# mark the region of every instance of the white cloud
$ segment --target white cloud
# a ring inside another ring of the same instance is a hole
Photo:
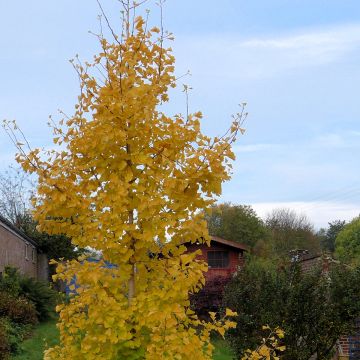
[[[360,131],[346,131],[339,133],[330,133],[324,134],[314,138],[312,141],[313,147],[328,148],[355,148],[360,146],[359,142],[357,138],[360,135]]]
[[[328,222],[336,220],[344,220],[349,221],[360,214],[360,206],[355,204],[349,203],[320,201],[318,202],[273,202],[255,203],[251,204],[254,209],[260,217],[265,218],[268,213],[277,208],[289,208],[294,210],[299,213],[305,214],[314,224],[317,229],[327,226]]]
[[[305,29],[295,34],[243,39],[232,34],[226,34],[202,37],[185,38],[179,37],[175,46],[175,51],[177,55],[178,63],[186,63],[195,74],[204,73],[212,79],[218,75],[225,76],[233,79],[240,78],[261,78],[275,75],[288,71],[300,68],[316,66],[337,62],[343,58],[350,52],[360,50],[360,24],[333,27],[322,29]]]
[[[260,151],[277,149],[281,147],[281,145],[277,144],[260,144],[262,143],[258,144],[238,145],[237,145],[232,148],[235,153],[239,153],[256,152]]]

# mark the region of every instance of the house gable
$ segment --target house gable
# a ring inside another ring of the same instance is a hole
[[[21,273],[27,276],[43,280],[47,280],[48,273],[47,270],[48,268],[46,255],[40,253],[37,246],[36,242],[19,230],[6,219],[0,215],[0,272],[3,273],[5,266],[10,266],[18,268]]]

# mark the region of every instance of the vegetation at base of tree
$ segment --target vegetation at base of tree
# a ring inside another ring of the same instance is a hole
[[[20,344],[17,354],[12,356],[10,360],[36,360],[43,359],[45,349],[49,347],[56,346],[59,342],[59,332],[56,325],[57,318],[53,318],[48,320],[37,325],[31,335]]]
[[[253,248],[260,242],[265,240],[268,237],[266,229],[262,220],[257,215],[250,205],[233,205],[230,203],[224,203],[222,204],[214,205],[211,209],[211,214],[206,216],[206,219],[208,223],[209,233],[212,235],[221,237],[225,239],[234,241],[245,244]]]
[[[0,280],[0,291],[9,295],[15,298],[23,298],[30,302],[34,306],[37,318],[41,321],[45,320],[54,315],[55,307],[59,299],[58,293],[50,287],[50,284],[46,282],[36,280],[20,274],[17,269],[10,267],[6,267]]]
[[[284,334],[283,330],[279,328],[271,329],[268,325],[262,326],[263,336],[260,345],[254,350],[246,350],[240,360],[279,360],[286,349],[286,345],[283,345],[284,341]]]
[[[4,316],[0,316],[0,358],[1,360],[9,358],[10,354],[16,354],[21,352],[21,343],[31,334],[32,326],[29,324],[21,324],[13,322],[9,318]]]
[[[228,285],[225,290],[224,306],[230,307],[238,313],[237,320],[238,325],[236,329],[228,332],[227,338],[238,357],[242,356],[247,349],[254,349],[261,343],[263,336],[261,329],[264,323],[273,328],[279,327],[286,333],[282,343],[287,347],[281,356],[282,359],[290,359],[307,360],[316,353],[317,358],[330,359],[336,341],[342,335],[351,333],[354,329],[355,319],[360,316],[360,296],[359,269],[353,269],[339,265],[331,265],[329,273],[323,273],[320,268],[310,272],[303,272],[297,264],[284,267],[260,263],[255,259],[248,263],[245,267]]]
[[[101,52],[93,58],[92,63],[74,60],[73,64],[79,77],[80,93],[73,115],[52,123],[55,148],[50,155],[43,156],[41,150],[26,148],[28,142],[19,140],[13,123],[5,122],[5,127],[19,149],[17,159],[23,169],[37,176],[37,192],[34,201],[34,216],[39,225],[39,230],[52,235],[67,235],[78,249],[90,247],[102,253],[102,260],[98,262],[87,262],[80,258],[57,264],[57,278],[69,283],[76,276],[76,295],[70,297],[69,303],[58,306],[61,345],[46,350],[45,359],[95,359],[100,356],[107,359],[164,359],[191,358],[195,353],[198,359],[211,359],[213,348],[210,337],[212,330],[224,334],[227,329],[235,326],[229,310],[221,320],[213,316],[209,322],[199,320],[190,308],[189,293],[197,292],[203,286],[206,263],[196,259],[197,253],[186,253],[185,241],[210,241],[204,213],[221,193],[222,182],[230,179],[231,161],[235,158],[230,146],[242,130],[241,124],[246,116],[244,103],[226,131],[213,139],[205,135],[200,130],[201,112],[166,116],[161,105],[169,100],[168,90],[177,85],[174,73],[174,57],[167,43],[173,37],[161,27],[150,27],[148,19],[136,15],[138,4],[121,0],[123,21],[120,34],[116,35],[106,20],[98,36]],[[109,25],[109,39],[105,38],[106,25]],[[113,264],[112,268],[106,268],[106,262]],[[160,254],[152,257],[148,254]]]
[[[190,296],[191,307],[200,318],[205,319],[209,319],[209,312],[220,312],[222,307],[223,294],[225,287],[230,280],[229,278],[222,276],[206,279],[205,285],[199,292],[195,293]]]
[[[360,217],[355,217],[351,222],[344,226],[342,230],[338,234],[336,238],[335,247],[335,256],[344,263],[351,264],[358,266],[360,265]]]
[[[212,343],[215,347],[213,355],[212,360],[233,360],[234,358],[234,354],[232,350],[229,346],[225,339],[219,336],[213,336],[212,339]]]
[[[57,293],[49,287],[49,284],[42,282],[20,275],[16,268],[6,267],[0,280],[0,359],[7,359],[10,354],[16,354],[20,352],[21,343],[26,337],[30,335],[34,325],[41,321],[51,318],[55,313],[55,307],[58,297]]]

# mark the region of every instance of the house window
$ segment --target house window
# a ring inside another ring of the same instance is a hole
[[[227,251],[209,251],[207,252],[207,256],[208,264],[209,268],[227,268],[229,265],[229,252]]]
[[[25,244],[25,259],[28,260],[29,260],[29,252],[28,254],[29,250],[29,245],[27,244]]]
[[[36,263],[36,249],[34,248],[32,248],[32,262],[35,263]]]

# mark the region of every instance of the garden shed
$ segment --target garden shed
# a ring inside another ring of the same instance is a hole
[[[210,247],[206,244],[196,243],[184,243],[190,253],[200,249],[202,254],[197,258],[204,260],[208,263],[209,270],[206,274],[206,279],[208,280],[220,277],[230,278],[238,269],[244,265],[244,253],[249,250],[247,246],[243,244],[225,239],[215,236],[211,236]]]

